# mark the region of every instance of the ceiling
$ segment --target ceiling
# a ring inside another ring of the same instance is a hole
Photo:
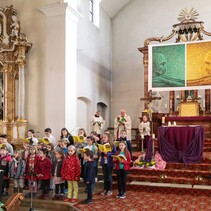
[[[131,1],[132,0],[101,0],[100,4],[108,15],[112,18],[116,16],[114,15],[117,15],[121,9]]]

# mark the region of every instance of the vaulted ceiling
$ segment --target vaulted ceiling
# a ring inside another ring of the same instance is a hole
[[[111,18],[115,17],[115,15],[117,15],[122,8],[128,4],[131,0],[101,0],[101,2],[100,3],[103,8],[106,12]]]

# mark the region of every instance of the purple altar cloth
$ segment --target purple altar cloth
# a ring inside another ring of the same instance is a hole
[[[204,143],[204,139],[205,135],[204,128],[201,126],[162,126],[158,128],[158,142],[159,152],[164,160],[168,162],[182,162],[186,164],[199,162],[201,160],[202,156],[203,149]]]

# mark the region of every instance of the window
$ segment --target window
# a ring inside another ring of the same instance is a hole
[[[89,0],[89,19],[92,23],[98,27],[99,27],[99,4],[101,0]]]
[[[89,13],[90,21],[94,23],[94,0],[90,0],[89,11]]]

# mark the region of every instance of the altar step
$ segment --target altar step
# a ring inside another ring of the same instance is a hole
[[[32,206],[34,209],[34,211],[53,211],[57,210],[64,211],[72,211],[77,210],[70,204],[72,203],[66,203],[59,201],[54,201],[50,199],[46,200],[33,199],[33,202]],[[21,202],[21,211],[29,211],[30,206],[30,201],[31,200],[23,198],[25,199]]]

